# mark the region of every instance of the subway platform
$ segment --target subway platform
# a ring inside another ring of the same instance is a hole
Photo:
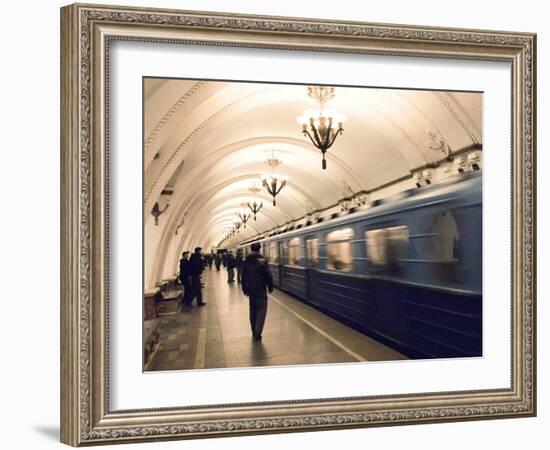
[[[144,369],[148,371],[298,365],[397,360],[406,359],[405,356],[335,320],[319,311],[278,290],[269,295],[267,316],[261,342],[253,340],[250,332],[248,298],[244,295],[238,283],[227,284],[227,271],[222,268],[219,272],[213,266],[212,270],[206,269],[203,275],[203,298],[207,305],[199,308],[193,301],[193,307],[181,307],[177,314],[160,318],[159,332],[160,336],[159,345]]]

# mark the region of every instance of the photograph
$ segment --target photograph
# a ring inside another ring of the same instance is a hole
[[[482,218],[483,196],[483,92],[451,91],[375,86],[351,86],[222,80],[142,77],[143,150],[143,371],[156,371],[373,362],[483,357],[483,237]]]

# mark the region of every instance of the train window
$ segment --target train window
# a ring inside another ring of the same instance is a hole
[[[457,259],[456,250],[457,245],[460,241],[460,238],[457,225],[451,211],[445,211],[436,215],[433,224],[433,231],[434,235],[431,258],[439,262],[451,262]]]
[[[289,265],[300,265],[301,254],[300,239],[298,238],[294,238],[289,241],[288,244],[289,251],[288,252],[289,259],[288,262]]]
[[[353,267],[352,250],[352,245],[350,241],[354,238],[354,231],[350,228],[346,228],[333,231],[326,235],[327,245],[327,269],[345,272],[351,272]]]
[[[280,259],[278,247],[276,243],[277,242],[271,242],[272,261],[274,264],[278,264],[280,263]]]
[[[318,267],[319,259],[319,239],[310,239],[306,241],[308,267]]]
[[[279,262],[279,258],[277,246],[275,242],[269,242],[268,244],[267,242],[266,252],[265,252],[268,256],[268,262],[272,263],[273,264],[278,264]]]
[[[431,253],[428,257],[437,264],[433,265],[434,274],[439,280],[447,282],[457,281],[458,277],[458,267],[456,263],[461,259],[461,241],[458,227],[453,214],[451,211],[444,211],[435,216],[433,224],[433,239],[430,247]]]
[[[406,257],[408,248],[409,238],[408,226],[401,225],[401,226],[390,227],[368,230],[365,232],[367,249],[367,256],[369,263],[374,270],[379,269],[384,269],[394,273],[399,271],[402,264],[402,260]]]

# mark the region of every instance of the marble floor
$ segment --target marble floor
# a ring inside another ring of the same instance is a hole
[[[262,366],[274,366],[375,361],[406,359],[403,355],[348,327],[278,290],[269,295],[267,316],[262,341],[254,341],[251,335],[248,314],[248,300],[237,283],[228,284],[226,271],[206,268],[203,277],[203,297],[207,305],[202,307],[182,307],[176,315],[162,317],[160,325],[160,345],[144,370],[148,371]]]

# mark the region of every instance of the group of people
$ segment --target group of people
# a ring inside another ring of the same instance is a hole
[[[197,306],[202,306],[206,305],[202,297],[202,287],[201,276],[204,270],[205,264],[205,260],[201,252],[202,248],[197,246],[190,258],[188,251],[184,251],[179,263],[179,279],[184,288],[181,304],[185,306],[190,306],[196,297],[197,302]]]
[[[243,263],[244,261],[242,250],[239,249],[235,257],[231,251],[223,253],[222,258],[222,264],[226,267],[228,274],[228,283],[235,283],[235,270],[237,275],[237,283],[241,283]]]
[[[182,304],[189,307],[196,297],[198,306],[206,305],[202,297],[202,287],[201,276],[207,264],[211,271],[213,262],[218,272],[222,263],[228,272],[228,283],[235,283],[235,270],[238,282],[241,286],[243,293],[249,297],[249,315],[252,335],[255,340],[261,340],[267,311],[267,292],[273,292],[273,281],[267,261],[260,252],[261,247],[260,243],[252,243],[251,248],[251,253],[244,258],[240,248],[234,256],[231,251],[222,253],[212,253],[203,256],[201,247],[196,248],[190,258],[188,251],[183,252],[180,262],[179,280],[184,287],[184,292],[182,296]]]

